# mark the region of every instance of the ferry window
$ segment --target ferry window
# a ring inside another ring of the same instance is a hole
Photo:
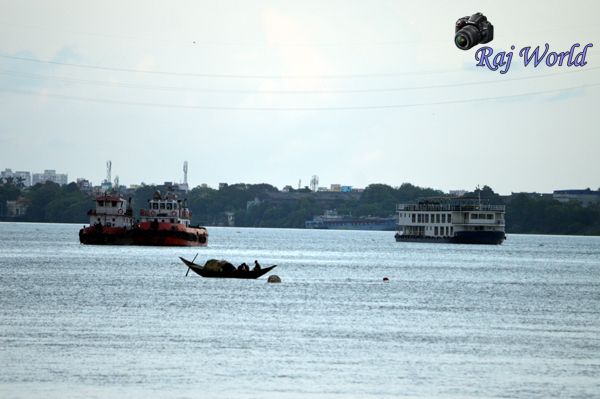
[[[172,210],[172,205],[173,207],[172,203],[167,203],[166,205],[166,209],[168,210]]]
[[[117,201],[112,201],[112,207],[116,207],[117,205]]]
[[[493,215],[491,214],[487,214],[487,219],[489,220],[493,219]]]
[[[435,226],[434,229],[434,235],[438,236],[436,235],[438,235],[438,226]]]
[[[477,217],[477,215],[475,214],[471,214],[471,219],[476,219]]]
[[[441,217],[442,220],[441,221],[442,223],[446,223],[446,214],[442,214]]]
[[[451,214],[449,214],[448,213],[447,218],[448,223],[451,223]]]
[[[173,204],[173,209],[178,209],[178,204],[176,203]]]
[[[452,237],[453,233],[453,226],[451,226],[450,229],[450,234]]]
[[[425,223],[429,223],[429,214],[425,214],[424,217],[425,215]]]
[[[170,223],[175,223],[175,219],[170,219]]]
[[[440,216],[438,213],[436,216],[436,223],[440,223]]]
[[[152,203],[152,209],[156,209],[154,210],[158,209],[158,203]]]
[[[115,222],[115,218],[113,218],[112,221]]]
[[[162,203],[161,201],[160,205],[160,209],[165,209],[165,203]]]
[[[104,201],[98,201],[98,205],[101,207],[105,206],[104,205]]]
[[[414,212],[412,215],[412,223],[415,223],[416,222],[416,218]]]

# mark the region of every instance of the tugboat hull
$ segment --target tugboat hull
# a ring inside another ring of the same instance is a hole
[[[187,228],[183,231],[170,229],[143,229],[136,226],[132,229],[116,228],[110,228],[99,226],[91,226],[80,230],[79,237],[81,243],[91,245],[129,245],[152,246],[207,246],[208,232],[202,228]]]
[[[161,224],[154,225],[153,223],[143,224],[133,230],[133,245],[163,246],[207,246],[208,234],[205,228],[197,227],[165,226]]]
[[[101,226],[92,226],[84,228],[79,231],[79,235],[80,243],[91,245],[134,245],[133,239],[132,230],[123,228],[113,228]]]

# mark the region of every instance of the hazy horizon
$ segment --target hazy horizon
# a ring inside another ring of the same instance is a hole
[[[69,175],[69,182],[83,176],[98,185],[104,178],[106,160],[113,161],[112,177],[118,175],[122,185],[183,180],[182,163],[188,160],[190,187],[205,183],[215,188],[219,182],[269,183],[278,187],[308,185],[312,175],[318,175],[322,187],[336,183],[360,187],[377,182],[397,186],[405,182],[446,191],[488,185],[499,193],[584,188],[599,189],[598,165],[600,74],[596,53],[600,44],[599,3],[590,1],[532,3],[468,1],[408,4],[394,1],[316,1],[180,2],[169,4],[139,2],[0,1],[0,169],[25,170],[35,174],[49,168]],[[482,11],[495,26],[495,38],[489,45],[496,51],[549,44],[552,51],[567,51],[574,43],[591,44],[584,67],[525,68],[516,53],[508,74],[475,67],[474,50],[460,51],[453,44],[453,25],[458,17]]]

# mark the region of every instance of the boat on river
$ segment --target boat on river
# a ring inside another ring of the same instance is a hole
[[[305,228],[310,229],[326,229],[349,230],[370,230],[391,231],[395,230],[397,219],[394,217],[353,217],[350,215],[339,215],[336,210],[326,210],[323,215],[316,216],[311,220],[305,221]]]
[[[224,261],[210,260],[205,263],[205,265],[200,265],[181,257],[179,257],[184,264],[191,270],[202,277],[211,278],[226,278],[249,279],[255,279],[267,273],[276,267],[276,265],[271,266],[258,269],[240,270],[236,268],[228,262]]]
[[[505,206],[483,203],[479,197],[433,197],[419,200],[415,203],[397,205],[398,219],[398,230],[395,236],[396,242],[458,243],[463,244],[500,244],[506,239],[505,230]]]
[[[127,200],[117,194],[104,194],[95,198],[96,207],[88,212],[90,219],[89,226],[82,228],[79,233],[79,239],[82,244],[104,245],[137,245],[160,246],[207,246],[208,233],[205,227],[191,225],[191,213],[185,200],[179,200],[174,193],[170,192],[163,196],[160,192],[156,191],[153,198],[149,200],[147,208],[140,210],[140,219],[134,220],[131,199]]]

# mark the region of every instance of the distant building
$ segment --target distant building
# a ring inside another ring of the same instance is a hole
[[[235,226],[235,216],[234,212],[224,212],[225,215],[227,219],[227,226],[231,226],[229,227]]]
[[[330,190],[326,187],[318,187],[317,191],[320,192],[326,192]]]
[[[587,206],[591,204],[600,203],[600,190],[594,191],[588,188],[588,189],[557,190],[553,191],[553,198],[558,201],[565,203],[571,201],[575,201],[580,203],[584,206]]]
[[[155,188],[163,193],[172,192],[179,196],[184,197],[185,197],[187,191],[180,189],[180,185],[177,183],[172,182],[168,181],[166,181],[161,185],[157,185]]]
[[[466,190],[458,189],[456,190],[451,190],[450,189],[449,194],[453,196],[460,197],[464,196],[468,191]]]
[[[344,185],[345,186],[341,186],[339,191],[346,193],[352,192],[352,186],[348,186]]]
[[[516,198],[524,196],[533,199],[552,200],[553,196],[551,193],[526,192],[511,192],[511,195],[500,195],[501,200],[508,205]]]
[[[541,198],[546,194],[535,192],[511,192],[511,197],[522,196],[526,196],[532,198]]]
[[[76,183],[78,187],[81,191],[85,193],[90,194],[92,193],[93,187],[92,183],[88,180],[84,178],[76,178]]]
[[[106,193],[106,190],[102,189],[104,188],[100,186],[94,186],[92,190],[92,195],[94,196],[98,196],[103,194]]]
[[[341,185],[339,184],[331,184],[330,187],[330,191],[333,192],[340,192],[341,190]]]
[[[0,171],[0,179],[5,180],[3,179],[12,178],[14,173],[11,169],[6,168],[5,171]]]
[[[57,174],[55,170],[44,170],[44,173],[34,173],[32,176],[32,185],[35,185],[39,183],[44,183],[49,181],[61,185],[65,185],[68,183],[68,179],[67,174]]]
[[[103,193],[109,192],[112,188],[113,186],[111,181],[105,180],[101,183],[100,190],[100,192]]]
[[[250,201],[247,201],[246,207],[246,211],[247,210],[255,206],[259,206],[261,203],[260,199],[257,197],[255,197],[254,200]]]
[[[13,171],[7,168],[5,171],[0,172],[0,179],[5,180],[11,177],[16,184],[20,182],[26,187],[30,187],[32,181],[31,177],[31,173],[27,171]]]
[[[29,201],[23,197],[19,197],[16,201],[6,201],[6,216],[9,217],[15,218],[26,215],[29,204]]]

